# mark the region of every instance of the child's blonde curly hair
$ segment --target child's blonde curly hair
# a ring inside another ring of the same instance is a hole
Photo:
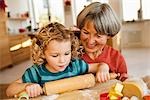
[[[74,58],[78,58],[80,53],[78,52],[80,43],[79,42],[78,38],[75,36],[73,32],[69,30],[61,24],[56,22],[55,23],[51,23],[42,28],[37,32],[32,40],[31,52],[32,58],[34,64],[39,64],[37,65],[44,63],[46,63],[46,60],[44,56],[44,52],[46,47],[51,40],[55,40],[59,41],[70,40],[71,42],[71,53],[72,59]]]

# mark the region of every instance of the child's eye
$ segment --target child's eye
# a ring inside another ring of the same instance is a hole
[[[68,55],[72,52],[66,52],[65,55]]]
[[[53,57],[58,57],[58,55],[50,55]]]

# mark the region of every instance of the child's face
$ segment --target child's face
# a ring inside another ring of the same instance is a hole
[[[59,41],[54,40],[50,41],[46,48],[45,53],[44,51],[45,57],[47,61],[46,67],[49,71],[54,72],[64,71],[67,66],[69,65],[71,58],[71,43],[68,39],[68,41]]]

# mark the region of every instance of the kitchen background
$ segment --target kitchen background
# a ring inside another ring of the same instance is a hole
[[[30,59],[30,49],[31,41],[29,35],[35,33],[37,29],[50,22],[58,21],[68,27],[76,25],[76,17],[81,10],[87,5],[92,2],[98,1],[99,2],[109,3],[115,11],[119,17],[122,22],[122,27],[118,35],[113,38],[113,39],[109,41],[109,44],[115,48],[121,51],[127,63],[129,74],[131,76],[137,76],[142,77],[149,74],[150,76],[150,5],[149,7],[150,1],[148,0],[79,0],[81,1],[75,0],[5,0],[1,0],[0,4],[0,84],[8,84],[13,81],[17,79],[22,75],[26,68],[30,67],[32,65],[32,61]],[[2,5],[6,4],[6,8]]]

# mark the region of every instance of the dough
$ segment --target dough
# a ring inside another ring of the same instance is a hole
[[[150,79],[147,83],[147,86],[149,90],[150,88]]]
[[[150,89],[150,75],[146,75],[148,76],[143,77],[143,81],[147,84],[148,89]]]
[[[58,98],[55,100],[99,100],[100,93],[101,94],[107,92],[109,92],[110,88],[117,83],[121,83],[122,82],[115,79],[113,80],[109,80],[108,82],[104,83],[96,83],[96,84],[95,86],[88,89],[80,90],[78,90],[70,92],[60,94]]]
[[[146,84],[149,80],[150,82],[150,75],[146,75],[148,76],[143,77],[143,80]]]

